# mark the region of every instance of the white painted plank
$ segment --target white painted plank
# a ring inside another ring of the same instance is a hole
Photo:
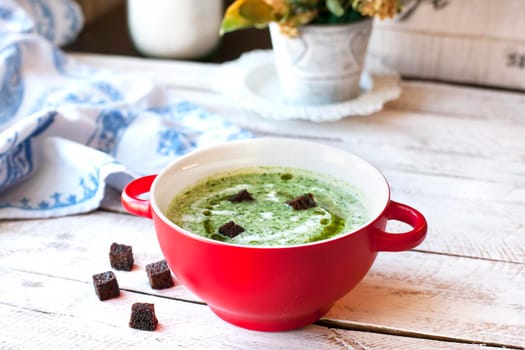
[[[388,171],[385,173],[392,187],[392,199],[414,206],[423,213],[428,221],[429,229],[426,240],[417,249],[428,251],[520,263],[525,263],[525,224],[523,216],[525,209],[523,204],[514,204],[480,199],[476,200],[461,198],[462,191],[476,191],[476,186],[465,186],[464,190],[459,183],[468,181],[435,181],[430,177],[418,177],[405,173],[396,173]],[[454,191],[461,195],[455,198],[451,198]],[[479,185],[478,189],[482,194],[485,187]]]
[[[375,21],[373,33],[369,45],[369,52],[384,59],[385,63],[398,70],[404,76],[513,88],[525,89],[525,40],[522,34],[525,30],[525,3],[520,0],[465,0],[461,1],[439,1],[441,8],[436,10],[436,1],[412,1],[418,4],[411,15],[402,20],[403,16],[395,20]],[[408,4],[407,11],[412,6]]]
[[[462,116],[472,118],[507,119],[513,121],[523,120],[524,112],[525,94],[498,91],[469,87],[461,87],[450,85],[427,82],[419,82],[401,81],[403,92],[399,100],[388,103],[386,109],[393,108],[446,114],[450,116]],[[111,70],[125,74],[132,74],[151,79],[160,84],[183,88],[180,92],[182,95],[195,97],[205,106],[209,105],[225,107],[220,95],[209,93],[211,78],[220,68],[219,64],[199,63],[172,60],[168,61],[144,58],[136,58],[91,54],[83,54],[75,53],[70,56],[79,62],[92,66]],[[199,97],[187,88],[199,90],[205,92],[204,97]],[[520,76],[519,72],[515,72],[514,75]],[[244,113],[248,118],[251,113]]]
[[[400,254],[381,253],[370,272],[360,284],[333,307],[325,317],[331,320],[340,320],[343,324],[356,322],[367,326],[418,332],[424,329],[425,334],[452,337],[460,339],[473,339],[515,346],[525,346],[525,335],[523,331],[525,323],[525,265],[494,262],[476,259],[408,252]]]
[[[88,349],[99,348],[112,349],[135,348],[161,349],[169,347],[200,349],[204,348],[225,349],[387,349],[476,349],[480,346],[363,332],[333,329],[312,325],[299,330],[282,333],[268,333],[251,331],[235,327],[217,318],[206,306],[123,291],[120,297],[102,302],[97,299],[90,284],[9,270],[1,269],[0,300],[0,348],[5,349]],[[129,320],[131,305],[135,302],[154,303],[159,325],[156,331],[150,332],[131,329],[127,326]]]
[[[390,332],[411,332],[426,336],[452,338],[518,346],[523,342],[523,326],[525,319],[525,264],[509,263],[414,252],[399,253],[381,253],[370,273],[355,290],[340,301],[328,315],[327,319],[340,322],[349,327],[365,325],[372,329],[386,329]],[[136,267],[132,272],[116,271],[121,288],[154,294],[158,294],[148,286],[144,268],[145,264],[161,258],[151,221],[126,215],[98,212],[88,215],[54,219],[17,222],[0,222],[0,265],[5,267],[77,280],[89,283],[92,274],[109,270],[108,250],[112,241],[132,245],[136,256]],[[178,283],[176,288],[159,291],[159,295],[187,300],[199,300]]]
[[[383,30],[375,27],[369,46],[370,54],[381,58],[385,64],[397,70],[402,76],[419,78],[434,79],[446,81],[518,89],[525,89],[525,40],[519,41],[501,41],[482,36],[473,37],[457,36],[441,36],[431,32],[409,32],[398,29]]]
[[[222,349],[231,347],[260,349],[281,348],[303,349],[309,344],[319,349],[330,349],[336,341],[333,331],[317,326],[311,326],[295,332],[287,332],[284,338],[283,334],[248,331],[231,325],[219,319],[206,306],[123,291],[119,297],[101,302],[95,295],[91,284],[53,278],[46,276],[1,270],[3,284],[0,287],[0,298],[4,310],[8,311],[12,318],[1,317],[2,331],[6,342],[10,340],[17,349],[21,344],[30,348],[51,348],[55,346],[62,348],[96,348],[121,349],[126,347],[149,346],[160,348],[171,346],[195,348],[205,348],[210,347]],[[136,302],[154,303],[159,325],[155,332],[135,330],[128,327],[131,312],[131,305]],[[18,293],[12,293],[12,286],[18,286]],[[26,339],[22,344],[22,335]]]
[[[134,259],[133,271],[115,271],[119,285],[123,288],[133,288],[151,293],[185,299],[200,300],[177,282],[174,288],[157,291],[151,290],[145,270],[146,265],[163,259],[151,220],[123,214],[96,212],[91,214],[50,219],[25,221],[0,222],[0,266],[10,266],[18,269],[37,272],[43,274],[47,273],[79,281],[91,281],[92,275],[110,270],[109,251],[111,244],[115,242],[132,246]],[[27,259],[28,253],[33,258]]]
[[[451,115],[423,113],[403,110],[388,109],[374,115],[360,118],[348,118],[339,122],[318,124],[302,121],[270,121],[251,113],[236,111],[221,104],[220,98],[214,95],[180,92],[187,98],[198,103],[261,136],[286,136],[308,138],[339,146],[362,156],[382,169],[389,168],[413,172],[503,183],[512,186],[523,186],[525,182],[525,137],[525,126],[507,118],[500,121],[495,116],[491,119],[474,117],[468,118]]]
[[[371,116],[360,118],[348,118],[338,123],[329,123],[310,126],[309,131],[318,135],[337,137],[354,142],[367,142],[374,140],[376,144],[396,148],[404,148],[422,150],[429,152],[452,154],[459,154],[467,156],[486,158],[488,160],[496,158],[517,163],[523,161],[523,156],[525,152],[525,141],[523,137],[525,130],[525,125],[508,125],[477,120],[469,120],[454,118],[444,115],[435,115],[386,110]]]
[[[134,74],[141,77],[150,79],[159,84],[175,84],[179,86],[208,90],[211,88],[211,77],[216,71],[218,64],[212,63],[200,63],[188,61],[167,60],[150,58],[144,58],[108,55],[77,53],[70,53],[69,57],[80,63],[104,69],[108,69],[125,75]]]
[[[449,117],[460,117],[472,119],[481,119],[501,123],[509,123],[514,125],[523,121],[525,117],[525,93],[482,88],[469,87],[439,83],[432,83],[420,81],[409,81],[405,80],[401,84],[403,92],[399,99],[388,103],[386,108],[393,108],[408,111],[428,112],[434,114],[443,114]]]

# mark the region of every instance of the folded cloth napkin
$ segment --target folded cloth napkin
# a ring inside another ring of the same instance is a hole
[[[0,0],[0,218],[29,218],[59,216],[87,212],[100,207],[106,184],[119,190],[134,176],[156,173],[174,159],[194,149],[233,140],[252,137],[250,133],[199,107],[177,97],[168,89],[143,79],[80,65],[57,47],[75,38],[83,23],[81,11],[72,0]]]

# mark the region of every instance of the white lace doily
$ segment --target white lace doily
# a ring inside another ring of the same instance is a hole
[[[238,59],[222,65],[213,84],[214,89],[220,93],[234,106],[246,110],[258,113],[262,117],[280,120],[302,119],[318,122],[339,120],[345,117],[368,115],[381,110],[384,104],[399,97],[401,92],[399,76],[397,72],[383,65],[379,60],[372,57],[367,57],[365,68],[360,80],[361,94],[357,97],[347,101],[331,104],[308,106],[289,104],[285,101],[278,79],[276,70],[273,61],[273,54],[271,50],[256,50],[244,54]]]

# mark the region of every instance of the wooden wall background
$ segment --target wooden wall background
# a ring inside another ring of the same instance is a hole
[[[394,20],[376,21],[369,48],[371,54],[382,57],[386,64],[396,69],[404,76],[525,90],[525,0],[412,0],[405,5],[405,14]]]

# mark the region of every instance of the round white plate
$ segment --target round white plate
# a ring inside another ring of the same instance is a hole
[[[237,60],[222,65],[213,84],[215,90],[222,94],[233,106],[246,110],[258,113],[262,117],[281,120],[303,119],[317,122],[338,120],[346,117],[368,115],[381,110],[384,104],[399,97],[401,90],[399,83],[400,79],[398,73],[382,65],[379,60],[369,56],[360,82],[361,94],[356,98],[346,101],[337,103],[320,105],[300,105],[287,103],[282,92],[273,60],[273,54],[271,50],[256,50],[244,54]]]

